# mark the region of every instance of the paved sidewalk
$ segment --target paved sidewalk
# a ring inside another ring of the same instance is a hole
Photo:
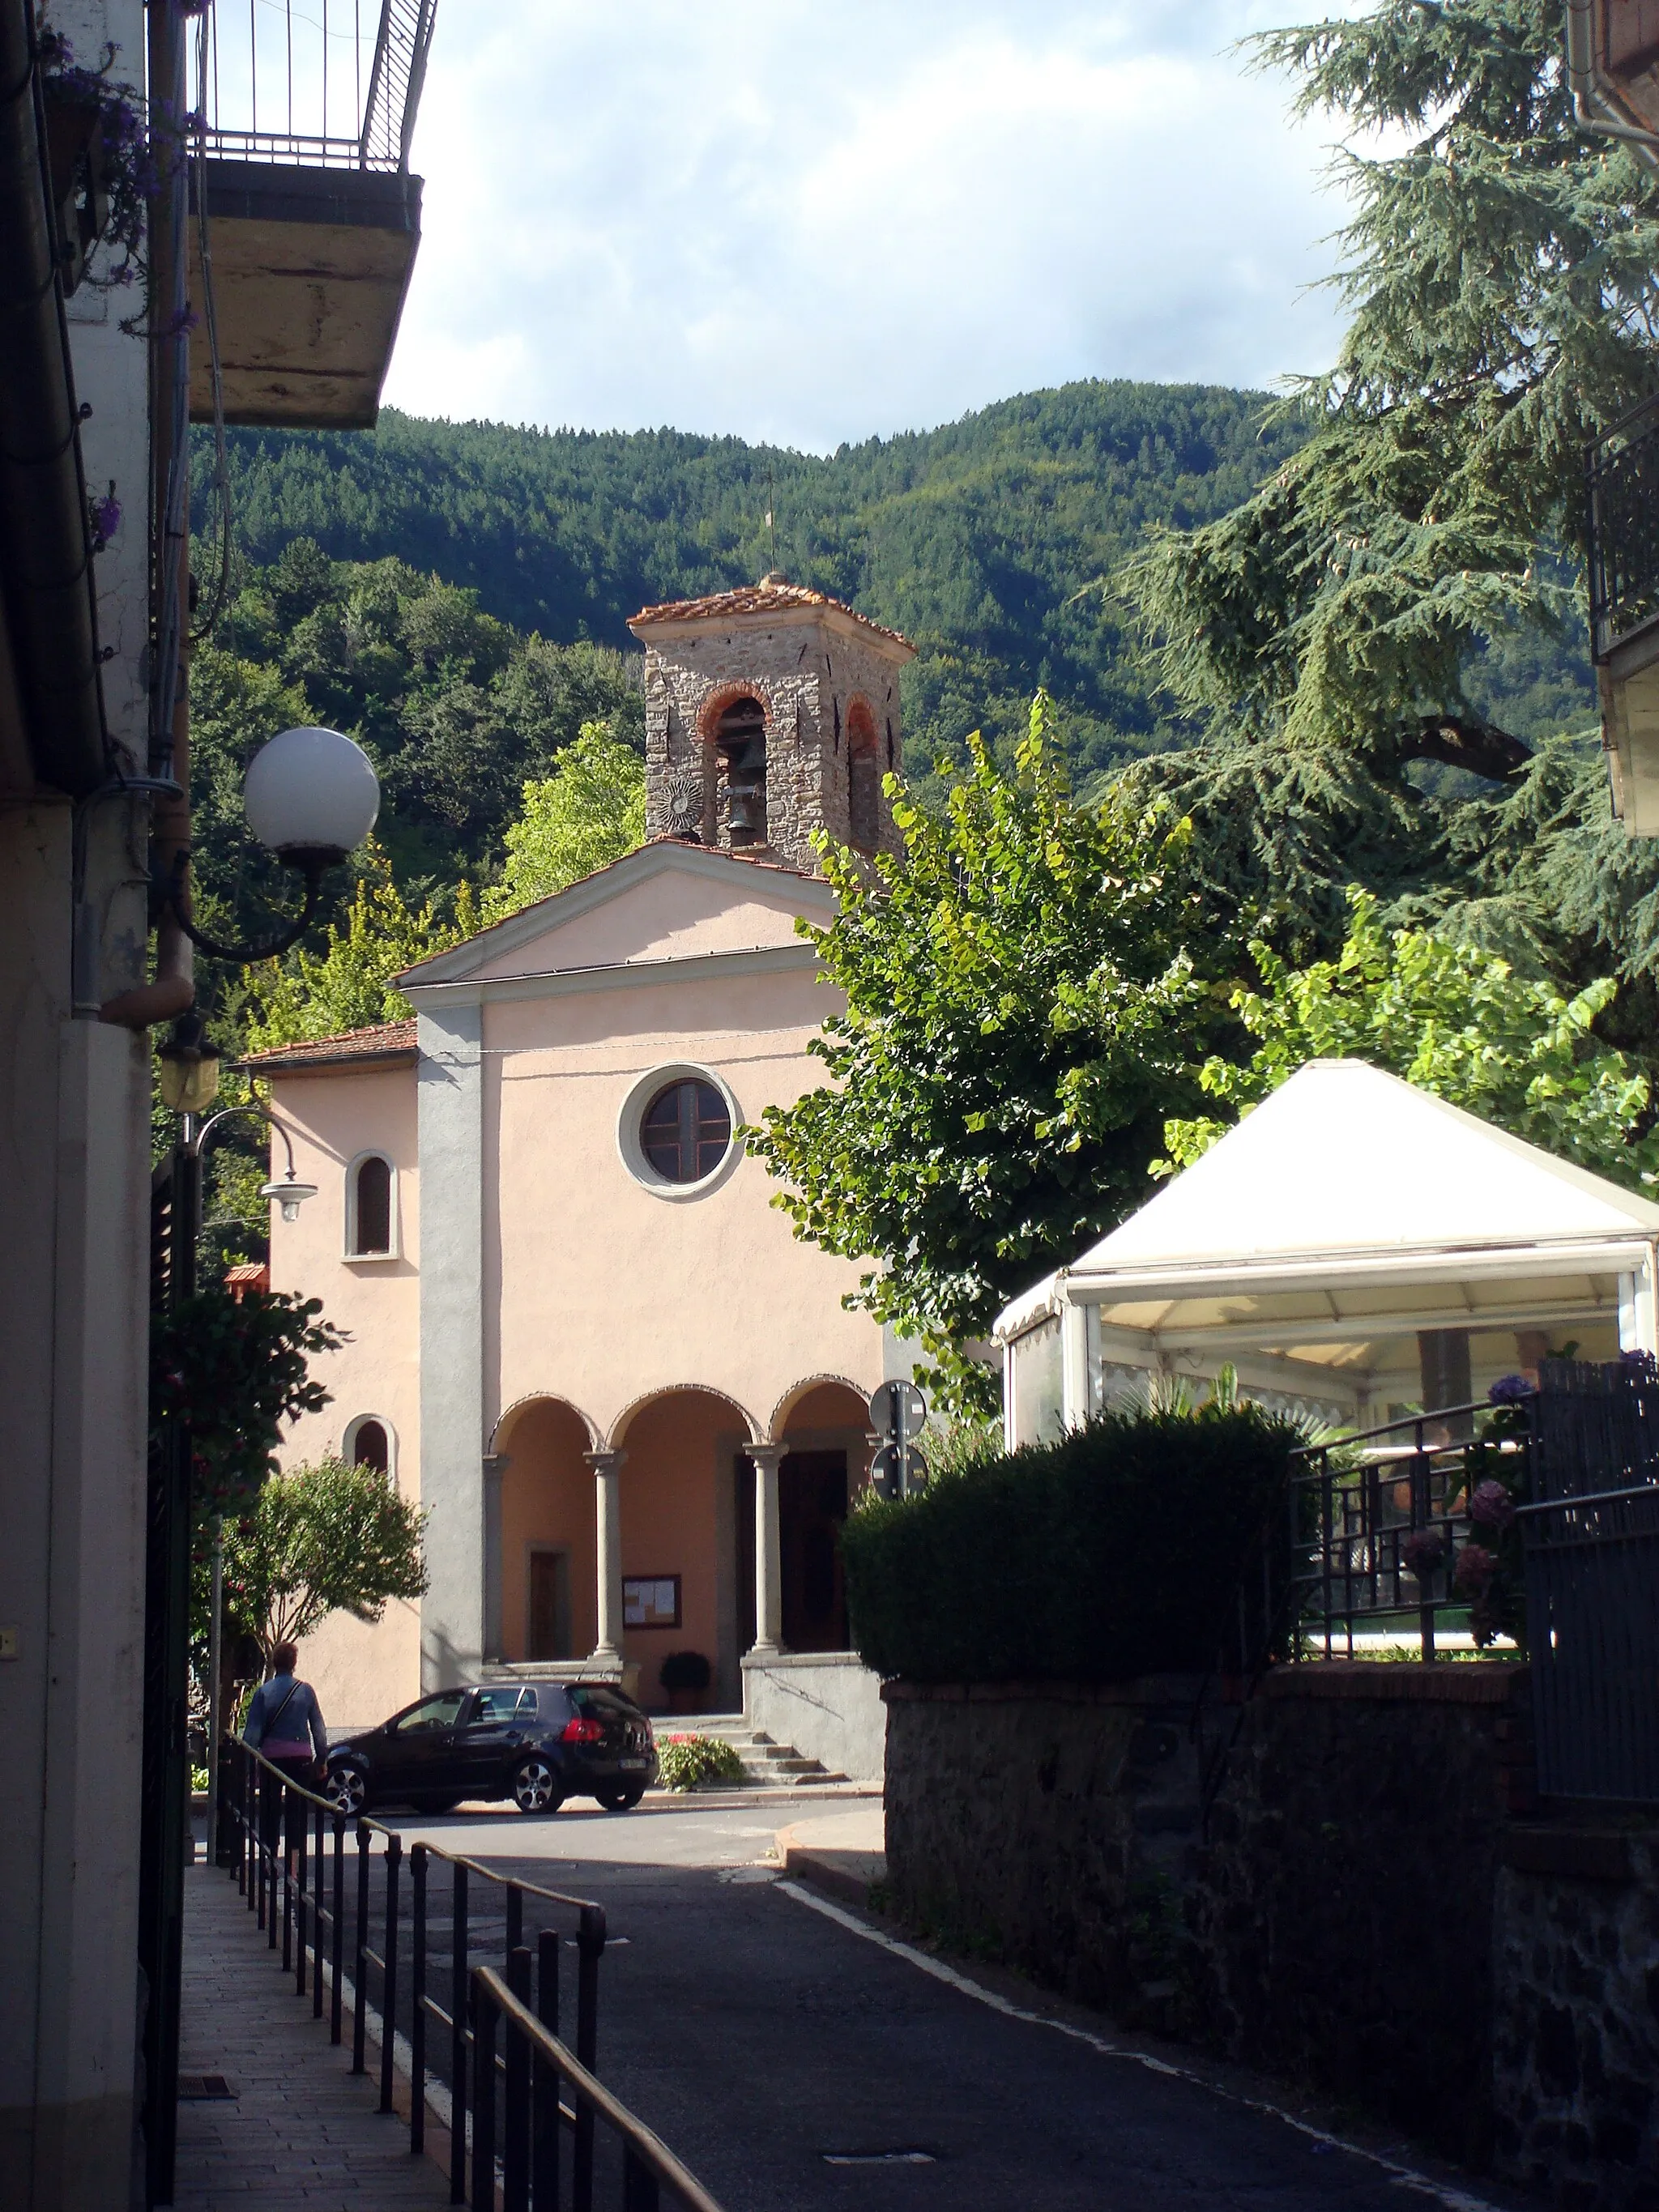
[[[880,1802],[800,1820],[778,1832],[775,1849],[787,1875],[811,1882],[832,1895],[860,1907],[866,1905],[871,1887],[885,1880],[884,1808]]]
[[[182,2212],[378,2212],[447,2205],[448,2191],[433,2164],[409,2154],[406,2121],[377,2113],[377,2077],[350,2075],[349,2048],[330,2045],[327,2021],[313,2020],[310,1996],[296,1997],[234,1882],[223,1871],[199,1865],[186,1871],[181,2074],[225,2076],[234,2100],[181,2101],[174,2204]]]

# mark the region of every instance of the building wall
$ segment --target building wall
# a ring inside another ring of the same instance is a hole
[[[274,1206],[270,1250],[272,1289],[322,1298],[325,1316],[349,1338],[340,1351],[313,1361],[310,1372],[331,1393],[329,1405],[292,1426],[278,1455],[285,1469],[343,1449],[350,1423],[369,1414],[382,1420],[393,1449],[396,1479],[404,1495],[420,1500],[419,1307],[420,1218],[415,1068],[406,1066],[287,1077],[271,1085],[271,1103],[294,1143],[297,1175],[319,1188],[292,1225],[282,1223]],[[372,1626],[341,1612],[331,1614],[304,1642],[301,1663],[331,1729],[341,1731],[375,1722],[416,1696],[419,1687],[419,1604],[392,1600],[380,1625]],[[382,1152],[394,1166],[394,1259],[345,1258],[347,1180],[352,1163],[370,1149]],[[272,1143],[271,1175],[280,1178],[287,1162],[280,1145]]]
[[[8,1283],[0,1343],[5,1449],[0,1455],[0,1732],[8,1750],[8,1806],[0,1836],[0,2197],[22,2212],[101,2212],[126,2203],[133,2148],[146,1458],[149,1108],[148,1041],[96,1020],[100,1002],[143,980],[147,940],[143,799],[104,798],[88,808],[77,931],[70,805],[47,794],[0,806],[0,1187],[3,1197]],[[124,766],[143,767],[148,349],[118,326],[137,302],[83,287],[67,307],[88,487],[100,496],[113,479],[127,519],[94,567],[107,720]],[[52,21],[94,64],[106,41],[119,48],[112,75],[143,82],[144,13],[139,0],[61,0]]]
[[[868,1317],[842,1311],[841,1296],[856,1285],[857,1269],[793,1238],[787,1218],[771,1205],[775,1186],[762,1163],[739,1155],[715,1186],[690,1200],[665,1197],[635,1181],[617,1150],[623,1108],[658,1069],[706,1067],[727,1085],[743,1120],[757,1121],[768,1104],[793,1101],[820,1073],[805,1049],[834,1000],[809,969],[717,980],[666,979],[559,998],[490,1002],[483,1015],[484,1348],[488,1423],[520,1398],[552,1394],[579,1407],[601,1441],[617,1441],[629,1409],[657,1393],[696,1387],[726,1396],[760,1435],[791,1389],[815,1374],[842,1377],[866,1391],[882,1379],[880,1330]]]
[[[863,700],[876,732],[879,769],[897,768],[902,753],[898,667],[874,641],[817,621],[756,618],[722,628],[672,624],[659,626],[647,635],[646,665],[647,833],[654,836],[695,829],[708,846],[730,844],[720,815],[712,722],[734,696],[751,692],[767,710],[767,842],[779,860],[808,872],[817,866],[811,839],[819,830],[842,844],[850,839],[848,722],[854,701]],[[893,843],[890,804],[882,796],[876,800],[881,843]]]

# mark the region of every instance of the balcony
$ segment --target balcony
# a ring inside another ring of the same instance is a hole
[[[204,163],[191,172],[191,301],[204,299],[196,192],[204,179],[225,421],[236,425],[343,428],[373,427],[419,240],[422,180],[409,171],[410,149],[436,13],[434,0],[221,0],[210,16]],[[213,419],[211,349],[199,338],[191,347],[191,415],[198,422]]]
[[[1591,643],[1601,688],[1604,737],[1613,781],[1614,811],[1632,836],[1659,836],[1659,401],[1649,401],[1624,417],[1590,449],[1589,465],[1590,538],[1589,578]]]

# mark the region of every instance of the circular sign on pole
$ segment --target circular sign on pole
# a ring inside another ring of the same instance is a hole
[[[870,1470],[870,1483],[878,1496],[885,1499],[896,1499],[902,1496],[904,1488],[903,1448],[900,1445],[887,1443],[873,1455]]]
[[[916,1492],[925,1487],[929,1478],[929,1472],[925,1458],[920,1450],[912,1444],[905,1450],[905,1486],[906,1494]]]
[[[877,1432],[899,1442],[919,1435],[927,1419],[927,1405],[922,1392],[914,1382],[901,1379],[883,1382],[870,1397],[869,1406],[872,1426]]]

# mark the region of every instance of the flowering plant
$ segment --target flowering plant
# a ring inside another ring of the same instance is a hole
[[[73,45],[62,33],[47,28],[40,32],[38,49],[46,101],[52,187],[70,252],[69,289],[82,278],[86,261],[99,243],[107,243],[118,254],[106,272],[91,280],[103,287],[131,285],[143,271],[141,251],[149,207],[159,182],[142,95],[135,86],[111,78],[118,48],[108,43],[96,70],[76,64]]]
[[[735,1747],[724,1740],[695,1734],[678,1734],[658,1741],[659,1779],[664,1787],[678,1791],[690,1791],[706,1783],[737,1783],[744,1780],[744,1771]]]
[[[1445,1541],[1440,1532],[1433,1529],[1420,1529],[1413,1532],[1401,1544],[1400,1555],[1403,1565],[1422,1582],[1425,1582],[1442,1565],[1445,1554]]]

